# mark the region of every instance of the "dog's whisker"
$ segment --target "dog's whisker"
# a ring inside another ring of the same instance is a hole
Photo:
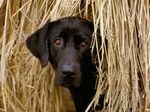
[[[70,76],[73,78],[75,78],[75,75]]]
[[[67,75],[65,74],[63,74],[63,77],[67,77]]]

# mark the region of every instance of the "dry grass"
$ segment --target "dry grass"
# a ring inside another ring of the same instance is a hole
[[[0,60],[0,70],[0,112],[59,112],[66,111],[64,107],[64,103],[61,96],[61,89],[54,87],[53,78],[54,80],[54,72],[50,65],[42,70],[39,61],[26,49],[25,42],[26,38],[33,32],[43,25],[48,20],[52,21],[65,16],[79,16],[93,21],[95,26],[95,33],[99,30],[104,41],[105,37],[108,40],[107,55],[100,60],[98,55],[99,68],[98,69],[99,73],[98,78],[97,92],[92,102],[96,104],[99,97],[102,93],[106,93],[105,103],[109,104],[105,110],[109,112],[150,112],[150,0],[84,0],[82,5],[80,0],[6,0],[1,0],[0,3]],[[94,35],[92,47],[96,46],[98,53],[101,48],[103,54],[105,51],[105,44],[98,46],[97,36]],[[105,59],[108,63],[105,71],[102,70],[102,61]]]

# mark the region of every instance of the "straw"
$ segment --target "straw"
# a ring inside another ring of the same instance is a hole
[[[55,72],[50,64],[46,67],[42,69],[38,59],[34,57],[26,47],[25,42],[28,36],[41,27],[48,21],[53,21],[66,16],[78,16],[94,22],[94,28],[93,39],[91,45],[92,51],[96,48],[97,55],[95,59],[99,65],[97,68],[98,72],[97,77],[97,82],[95,86],[97,90],[93,99],[87,108],[86,112],[87,112],[92,105],[96,106],[101,95],[105,94],[104,105],[103,111],[112,112],[150,112],[150,0],[74,0],[42,0],[21,0],[5,1],[1,0],[0,3],[0,66],[0,111],[5,112],[66,112],[67,110],[74,111],[72,99],[67,103],[65,98],[70,99],[70,93],[62,88],[54,85]],[[102,44],[99,43],[99,38],[102,38]],[[67,97],[62,97],[64,93]],[[108,41],[106,46],[105,39]]]

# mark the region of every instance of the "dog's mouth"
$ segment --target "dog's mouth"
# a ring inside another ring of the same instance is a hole
[[[62,86],[67,87],[73,86],[73,84],[72,84],[74,80],[74,78],[63,78],[62,82]]]
[[[55,85],[57,86],[61,86],[69,88],[78,88],[80,85],[80,81],[81,83],[80,78],[74,77],[64,77],[66,78],[62,77],[56,75],[55,80]]]

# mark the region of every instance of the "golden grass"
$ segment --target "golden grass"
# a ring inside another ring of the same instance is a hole
[[[29,35],[40,27],[42,27],[47,20],[52,21],[67,16],[79,16],[94,21],[95,33],[99,30],[103,40],[108,39],[107,53],[106,57],[104,56],[101,61],[98,56],[99,67],[98,68],[99,73],[98,78],[97,92],[91,103],[95,103],[96,105],[98,99],[101,94],[106,93],[105,103],[109,105],[104,109],[110,112],[150,112],[150,0],[84,0],[82,5],[80,0],[42,0],[6,0],[8,1],[1,0],[0,3],[0,60],[0,77],[1,81],[0,86],[0,112],[59,112],[66,111],[63,105],[64,101],[61,96],[61,89],[54,87],[53,78],[54,80],[54,72],[50,65],[42,70],[39,62],[27,49],[25,45],[25,41]],[[92,46],[96,46],[98,53],[101,48],[103,54],[105,51],[105,43],[100,46],[98,45],[97,36],[94,35]],[[103,60],[107,61],[107,66],[105,71],[102,70]]]

